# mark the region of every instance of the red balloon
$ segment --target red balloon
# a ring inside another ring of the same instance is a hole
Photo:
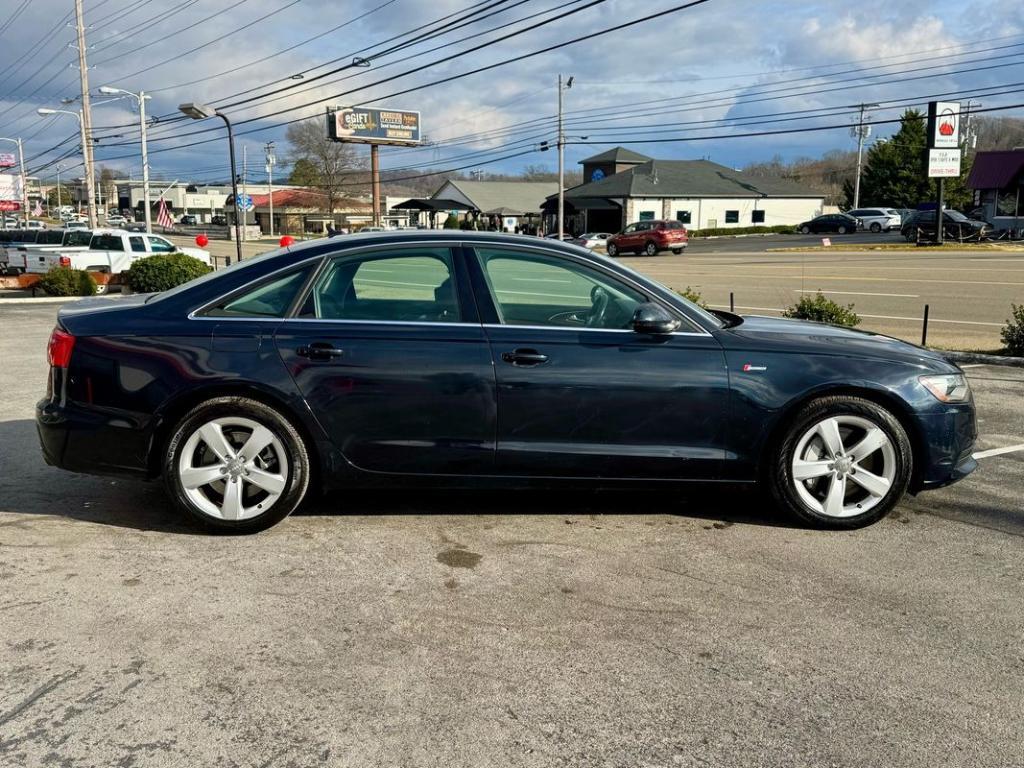
[[[293,237],[289,235],[285,235],[280,238],[279,244],[281,248],[287,247],[293,244],[295,241]]]
[[[198,246],[202,248],[208,245],[209,241],[208,236],[204,234],[200,234],[196,236],[195,241]]]

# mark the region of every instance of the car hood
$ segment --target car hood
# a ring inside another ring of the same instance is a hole
[[[758,316],[743,316],[743,324],[724,330],[733,338],[755,343],[760,347],[765,345],[811,353],[869,357],[896,360],[934,366],[955,368],[941,353],[884,335],[871,332],[804,320]]]

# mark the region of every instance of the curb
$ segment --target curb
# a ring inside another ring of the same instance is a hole
[[[87,298],[96,298],[94,297],[79,296],[63,297],[50,296],[38,297],[4,297],[0,296],[0,307],[8,305],[12,306],[26,304],[65,303]]]
[[[1024,357],[1016,357],[984,354],[980,353],[949,351],[943,350],[935,350],[952,362],[959,363],[968,363],[994,365],[1010,367],[1024,367]]]

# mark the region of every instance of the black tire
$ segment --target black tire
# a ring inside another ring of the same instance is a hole
[[[606,247],[606,251],[608,256],[613,258],[618,255],[618,248],[614,242],[609,242]]]
[[[844,225],[840,225],[837,229],[837,233],[840,235],[843,235],[847,233],[847,229]]]
[[[674,248],[673,250],[672,248],[672,253],[676,255],[680,255],[682,254],[684,249],[680,248]]]
[[[652,241],[648,241],[644,247],[644,253],[649,257],[653,257],[657,255],[658,251],[657,244]]]
[[[811,228],[805,225],[800,228],[800,232],[805,235],[807,235],[811,234]]]
[[[259,401],[244,397],[228,396],[211,399],[195,407],[182,418],[172,433],[164,454],[162,474],[166,489],[178,509],[209,531],[233,534],[250,534],[269,528],[282,520],[298,507],[308,491],[311,472],[308,451],[303,439],[291,422],[277,410]],[[180,456],[187,440],[196,430],[211,420],[225,417],[240,417],[254,421],[270,430],[283,446],[289,463],[289,470],[285,487],[275,502],[259,515],[242,520],[225,520],[206,513],[190,500],[181,486],[178,469]]]
[[[764,465],[766,469],[765,481],[774,499],[783,510],[816,528],[853,529],[863,527],[878,521],[890,512],[903,497],[908,486],[913,468],[913,452],[909,438],[904,428],[891,412],[872,401],[852,396],[831,396],[812,401],[805,406],[790,420],[790,425],[780,442],[769,448]],[[885,433],[892,445],[896,463],[895,475],[888,491],[876,505],[863,514],[849,517],[833,517],[822,514],[808,506],[800,497],[794,487],[792,475],[792,464],[797,443],[802,435],[823,419],[838,416],[853,416],[866,419]]]
[[[870,225],[870,231],[873,233],[881,233],[882,229],[881,225],[877,222],[875,222]]]

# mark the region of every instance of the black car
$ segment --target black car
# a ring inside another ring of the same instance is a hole
[[[986,222],[969,218],[956,210],[943,210],[943,232],[945,240],[978,240],[988,235],[992,230],[992,226]],[[915,212],[903,221],[901,228],[901,233],[909,243],[919,240],[934,240],[936,236],[936,210],[915,211]]]
[[[226,216],[220,215],[214,215],[211,219],[211,224],[217,226],[227,226],[227,220]]]
[[[798,225],[797,230],[803,234],[820,233],[836,233],[840,234],[855,233],[860,225],[860,221],[856,218],[842,213],[821,215],[811,220]]]
[[[975,411],[969,386],[961,370],[935,352],[887,337],[809,322],[706,311],[609,258],[558,241],[495,233],[412,231],[375,233],[305,242],[237,263],[164,293],[82,301],[63,307],[49,343],[50,370],[46,396],[37,405],[37,425],[46,461],[69,470],[160,478],[180,511],[212,528],[238,532],[258,530],[283,519],[315,488],[393,487],[397,484],[489,485],[572,484],[641,487],[697,482],[762,483],[783,508],[815,524],[849,528],[871,523],[886,514],[905,494],[954,482],[974,470]]]
[[[190,214],[181,215],[180,222],[182,225],[193,226],[197,225],[197,216]]]

